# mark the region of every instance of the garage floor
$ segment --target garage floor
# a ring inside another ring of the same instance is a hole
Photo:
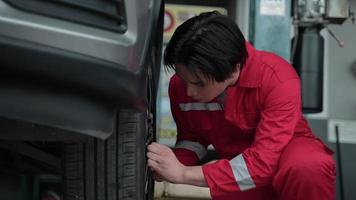
[[[198,187],[194,186],[177,184],[173,184],[165,182],[155,182],[155,200],[207,200],[211,199],[210,197],[210,193],[208,188]],[[21,177],[15,177],[5,174],[0,173],[0,191],[1,195],[0,200],[9,200],[24,199],[19,196],[34,196],[30,194],[30,189],[27,191],[23,191],[21,190],[23,182]],[[19,192],[13,192],[17,190]]]
[[[208,188],[179,184],[173,184],[165,182],[156,182],[155,185],[155,196],[156,200],[198,200],[198,199],[202,200],[206,200],[211,199],[210,196],[210,192]]]

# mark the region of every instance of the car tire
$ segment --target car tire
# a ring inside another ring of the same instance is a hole
[[[132,110],[121,110],[118,115],[116,131],[106,140],[95,139],[91,138],[88,142],[79,144],[64,144],[63,153],[64,185],[64,200],[140,200],[147,199],[147,184],[150,180],[147,170],[146,159],[146,151],[148,127],[147,126],[147,113],[139,113]]]

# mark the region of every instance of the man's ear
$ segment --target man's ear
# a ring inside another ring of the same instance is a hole
[[[229,82],[231,82],[230,86],[231,85],[234,85],[236,82],[240,74],[240,68],[241,70],[240,64],[237,64],[235,68],[235,71],[232,73],[230,79],[229,77]]]
[[[240,64],[236,64],[235,67],[236,70],[240,70],[241,69],[241,65]]]
[[[232,73],[232,77],[237,78],[239,76],[241,67],[240,68],[241,65],[240,64],[236,64],[235,69],[236,70]]]

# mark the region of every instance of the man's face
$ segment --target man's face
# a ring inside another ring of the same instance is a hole
[[[214,80],[210,80],[205,77],[200,73],[197,74],[198,77],[195,76],[190,72],[187,69],[183,64],[176,64],[176,72],[179,77],[183,79],[186,84],[187,91],[186,91],[188,96],[199,102],[208,102],[212,100],[224,92],[225,89],[229,86],[235,83],[237,79],[239,74],[239,70],[237,69],[235,73],[233,73],[231,77],[223,82],[218,82]]]

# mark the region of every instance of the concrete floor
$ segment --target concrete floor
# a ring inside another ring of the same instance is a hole
[[[155,182],[155,200],[207,200],[211,199],[210,196],[210,192],[208,188],[192,186],[188,185],[177,184],[173,184],[165,182]],[[19,196],[27,195],[21,189],[20,177],[15,178],[9,175],[0,173],[0,200],[12,200],[23,199]],[[20,192],[13,192],[18,191]]]
[[[181,184],[173,184],[165,182],[156,182],[155,185],[155,198],[158,200],[198,200],[198,199],[202,200],[206,200],[211,199],[210,196],[210,192],[208,188]]]

